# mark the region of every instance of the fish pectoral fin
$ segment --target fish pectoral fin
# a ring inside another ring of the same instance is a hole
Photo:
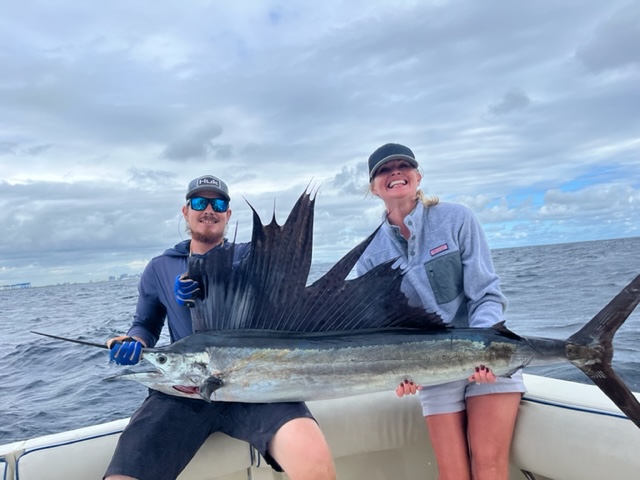
[[[210,376],[202,383],[199,389],[200,396],[206,401],[209,402],[211,401],[211,395],[218,389],[224,386],[223,381],[219,378],[214,376]]]
[[[506,374],[498,375],[501,377],[511,378],[513,374],[514,374],[518,371],[524,368],[527,365],[520,365],[505,373]]]

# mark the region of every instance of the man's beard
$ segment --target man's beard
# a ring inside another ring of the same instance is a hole
[[[187,224],[186,230],[193,240],[206,244],[209,244],[214,246],[222,242],[227,229],[226,226],[222,235],[214,234],[209,234],[191,231],[191,230]]]
[[[205,244],[209,244],[214,245],[218,244],[222,241],[223,237],[216,235],[209,235],[196,232],[197,233],[192,233],[192,239]]]

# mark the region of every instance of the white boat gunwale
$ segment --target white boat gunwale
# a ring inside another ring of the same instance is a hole
[[[525,374],[525,382],[528,392],[523,398],[518,416],[511,457],[510,480],[543,480],[615,478],[621,480],[636,478],[640,467],[640,458],[632,453],[640,450],[640,430],[595,386]],[[360,480],[364,475],[371,480],[409,480],[415,478],[418,471],[426,478],[436,478],[437,471],[419,402],[411,399],[398,400],[392,391],[333,400],[307,402],[324,431],[333,453],[341,480]],[[0,467],[3,480],[41,480],[43,470],[49,480],[72,478],[101,478],[120,434],[128,422],[128,417],[110,422],[30,439],[0,446]],[[248,444],[221,434],[213,434],[180,476],[179,480],[262,480],[287,479],[284,475],[274,472]]]

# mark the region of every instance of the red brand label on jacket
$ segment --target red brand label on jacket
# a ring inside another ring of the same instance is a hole
[[[430,250],[430,255],[433,256],[444,251],[448,250],[448,246],[447,244],[443,244]]]

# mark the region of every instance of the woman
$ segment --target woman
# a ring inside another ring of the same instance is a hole
[[[371,192],[383,200],[386,212],[384,224],[355,267],[359,275],[388,260],[399,257],[404,276],[402,287],[411,304],[420,305],[427,311],[439,313],[445,322],[457,327],[490,327],[503,319],[507,301],[501,292],[484,232],[470,209],[458,204],[440,203],[437,198],[429,198],[418,188],[422,178],[414,154],[408,147],[397,144],[386,144],[374,151],[368,161]],[[510,446],[521,396],[525,391],[520,371],[511,378],[495,378],[491,372],[480,365],[469,379],[442,385],[418,387],[407,381],[397,388],[398,397],[418,391],[438,466],[440,480],[507,480]]]

